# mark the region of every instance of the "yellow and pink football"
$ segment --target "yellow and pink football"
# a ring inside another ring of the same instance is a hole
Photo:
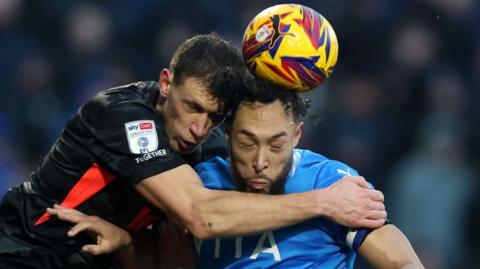
[[[303,92],[311,90],[321,85],[332,73],[338,58],[338,42],[333,28],[325,18],[313,9],[299,4],[282,4],[273,6],[262,11],[250,22],[243,37],[242,50],[244,59],[251,72],[258,76],[288,88]]]

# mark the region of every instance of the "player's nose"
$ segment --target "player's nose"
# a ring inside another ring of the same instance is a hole
[[[256,173],[259,173],[268,168],[269,165],[267,153],[266,154],[265,150],[260,148],[257,152],[253,163],[253,167]]]
[[[210,119],[209,118],[207,113],[202,113],[192,124],[190,128],[190,132],[194,137],[196,141],[198,141],[202,140],[207,137],[213,126]]]

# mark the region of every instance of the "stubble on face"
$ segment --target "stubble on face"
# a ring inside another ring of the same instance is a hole
[[[196,78],[185,78],[181,84],[175,86],[171,86],[168,96],[165,97],[165,101],[161,105],[161,109],[158,110],[162,112],[165,126],[165,130],[168,138],[170,146],[173,150],[182,154],[187,154],[192,152],[203,142],[208,138],[208,135],[213,127],[213,123],[208,123],[207,132],[204,134],[192,133],[192,126],[193,122],[198,122],[198,117],[204,117],[201,113],[213,113],[219,110],[220,104],[218,99],[211,95],[210,91]],[[197,124],[204,124],[203,121]]]
[[[238,167],[234,164],[236,163],[235,156],[231,153],[231,169],[232,175],[236,183],[236,187],[237,191],[246,192],[277,195],[280,194],[284,194],[286,181],[292,165],[293,161],[293,153],[290,157],[289,160],[285,163],[280,172],[275,178],[269,177],[262,173],[257,174],[252,177],[246,178],[242,178]],[[251,188],[248,186],[248,182],[253,179],[263,179],[269,182],[267,188],[257,189]]]

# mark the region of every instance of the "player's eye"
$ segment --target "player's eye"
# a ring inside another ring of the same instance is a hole
[[[201,108],[198,104],[192,103],[187,103],[187,106],[190,111],[196,112],[200,113],[203,112],[202,106]]]
[[[282,150],[285,146],[285,144],[272,144],[269,146],[273,149],[271,150],[275,150],[277,151]]]
[[[246,142],[240,142],[239,145],[244,148],[252,148],[256,145],[254,143]]]

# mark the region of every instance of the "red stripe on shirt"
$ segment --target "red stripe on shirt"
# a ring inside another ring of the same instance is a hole
[[[158,220],[160,218],[156,215],[154,215],[148,207],[143,207],[131,222],[126,226],[126,230],[127,230],[133,233],[136,233]]]
[[[83,175],[77,183],[73,187],[60,205],[65,208],[74,208],[76,207],[97,193],[110,183],[114,178],[110,173],[100,166],[98,164],[94,163]],[[50,215],[46,212],[35,222],[35,225],[38,225],[50,219]]]

